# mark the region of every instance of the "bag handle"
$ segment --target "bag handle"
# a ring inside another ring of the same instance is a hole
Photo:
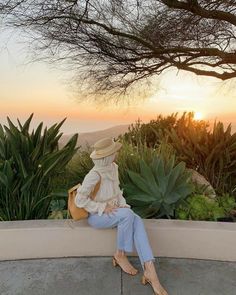
[[[100,179],[95,186],[94,189],[90,195],[90,198],[94,199],[99,189],[101,181],[101,176],[98,171],[96,171],[99,175]],[[65,223],[66,223],[73,229],[74,227],[72,226],[73,222],[73,219],[69,219],[70,214],[69,212],[69,208],[68,206],[67,213],[67,217]],[[77,184],[68,190],[69,195],[73,192],[78,189],[81,184],[79,183]]]
[[[98,171],[94,170],[96,172],[97,172],[100,178],[100,179],[95,186],[93,191],[91,192],[90,197],[92,200],[94,199],[100,187],[101,181],[101,176]]]
[[[94,199],[100,187],[101,181],[101,176],[98,171],[94,170],[96,172],[99,174],[100,179],[96,184],[93,191],[90,194],[90,198],[93,199]],[[69,194],[78,189],[81,184],[79,183],[77,184],[68,190],[68,192]]]

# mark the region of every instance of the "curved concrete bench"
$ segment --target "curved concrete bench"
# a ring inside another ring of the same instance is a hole
[[[37,258],[66,257],[83,256],[112,256],[116,247],[116,228],[112,229],[94,229],[88,225],[87,220],[76,221],[68,220],[27,220],[25,221],[12,221],[0,222],[0,260],[11,260]],[[207,259],[229,261],[236,261],[236,253],[235,249],[236,241],[236,223],[196,221],[173,220],[161,219],[143,219],[155,257],[165,257],[188,258]],[[135,251],[129,255],[137,255]]]

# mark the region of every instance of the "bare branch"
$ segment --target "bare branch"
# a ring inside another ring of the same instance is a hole
[[[9,0],[0,2],[0,14],[8,26],[17,27],[31,33],[33,49],[37,58],[66,65],[69,70],[74,72],[77,80],[81,81],[81,89],[85,88],[85,84],[96,93],[126,93],[129,88],[134,90],[136,82],[140,85],[155,76],[160,75],[168,68],[172,67],[199,75],[215,77],[222,80],[232,79],[236,77],[236,4],[234,0],[138,0],[115,0],[111,1],[93,0],[82,0],[78,1],[66,0]]]

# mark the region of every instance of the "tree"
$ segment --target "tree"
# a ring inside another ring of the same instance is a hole
[[[214,77],[224,80],[236,78],[236,5],[235,0],[115,0],[83,0],[79,1],[65,0],[7,0],[0,4],[0,13],[4,19],[4,23],[11,26],[20,27],[31,31],[40,56],[48,57],[52,60],[65,62],[78,73],[78,80],[86,82],[90,89],[94,89],[99,93],[116,90],[120,91],[129,89],[135,82],[144,80],[161,73],[171,67],[200,75]]]

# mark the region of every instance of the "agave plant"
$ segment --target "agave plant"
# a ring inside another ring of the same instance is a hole
[[[127,173],[128,169],[129,169],[135,172],[138,172],[139,168],[139,161],[142,157],[147,163],[151,162],[153,157],[156,153],[155,149],[148,148],[146,144],[138,143],[140,144],[136,145],[129,143],[124,140],[122,142],[122,148],[119,152],[117,162],[119,166],[119,177],[122,188],[127,182],[129,177]]]
[[[188,167],[198,171],[202,175],[204,176],[218,194],[231,193],[235,193],[236,189],[236,133],[232,131],[231,123],[225,128],[222,122],[215,122],[213,126],[208,121],[200,120],[194,120],[194,112],[184,112],[181,117],[177,117],[178,113],[163,117],[160,115],[154,120],[152,120],[148,123],[142,123],[139,121],[134,125],[129,126],[128,131],[122,137],[128,142],[137,145],[141,142],[146,143],[148,147],[157,147],[159,143],[164,141],[172,145],[176,151],[176,155],[180,161],[184,161]]]
[[[42,131],[43,123],[40,123],[37,128],[30,133],[30,123],[34,114],[32,114],[23,125],[18,121],[19,127],[15,126],[9,118],[7,118],[9,126],[0,126],[0,220],[12,220],[35,219],[47,218],[50,208],[50,202],[55,195],[51,190],[51,184],[52,180],[65,166],[70,160],[77,150],[76,146],[78,134],[74,135],[63,148],[59,149],[58,141],[62,134],[59,130],[65,119],[49,128]]]
[[[171,156],[169,160],[165,162],[163,155],[159,154],[154,156],[150,166],[141,158],[139,162],[139,173],[129,170],[128,173],[131,181],[124,185],[124,193],[126,196],[127,201],[132,207],[135,212],[144,218],[158,218],[166,215],[169,218],[173,217],[176,206],[193,191],[193,186],[190,182],[190,173],[186,170],[184,161],[175,165],[175,155]]]

